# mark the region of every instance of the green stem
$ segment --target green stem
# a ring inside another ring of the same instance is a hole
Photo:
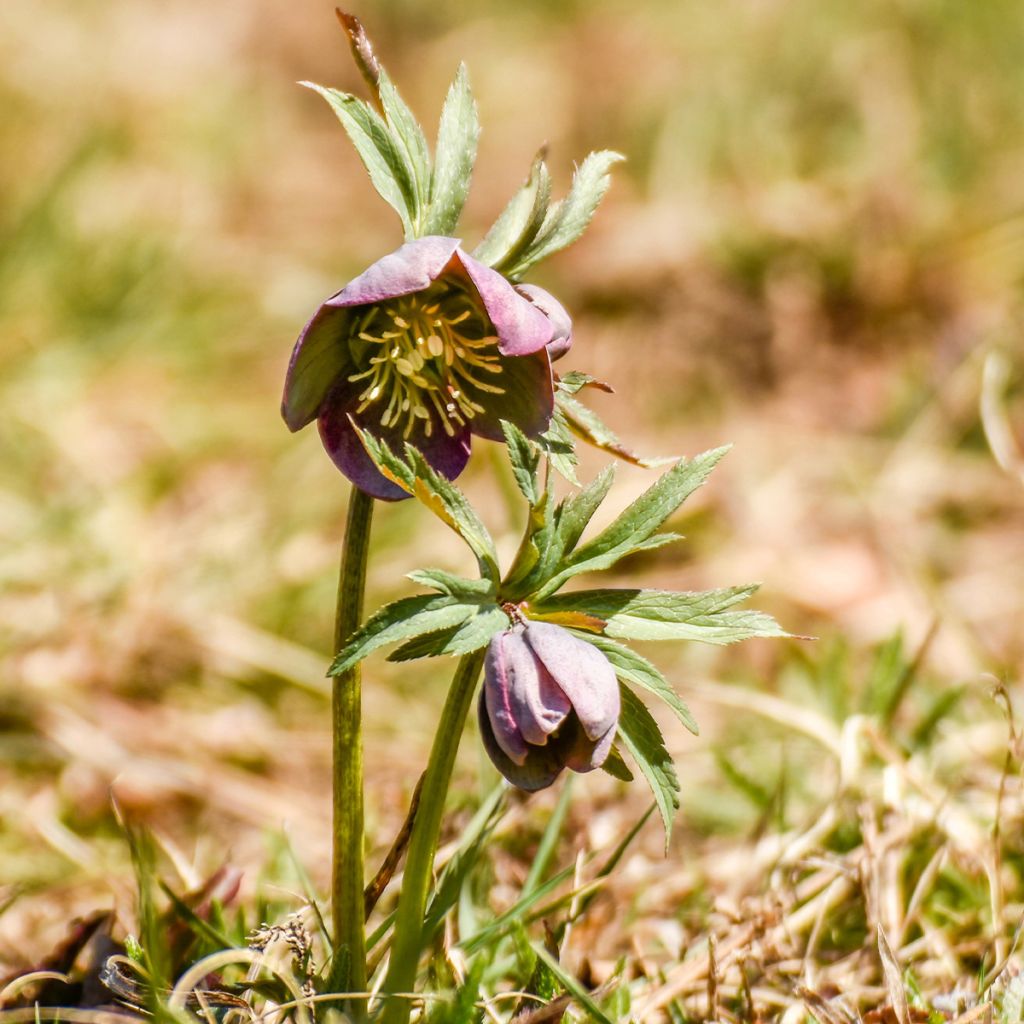
[[[389,966],[383,987],[384,993],[408,993],[414,990],[423,940],[423,922],[445,803],[459,742],[470,707],[484,654],[483,650],[463,656],[458,666],[437,729],[423,783],[408,853],[403,884],[397,908]],[[412,1002],[404,997],[387,1000],[380,1024],[406,1024],[410,1016]]]
[[[364,852],[363,759],[361,727],[361,671],[358,665],[334,678],[332,697],[333,743],[333,829],[332,904],[335,963],[347,966],[346,974],[334,977],[342,990],[361,992],[367,988],[364,918]],[[367,560],[374,499],[353,485],[350,497],[339,579],[334,641],[336,653],[358,627],[362,619]],[[357,1020],[365,1020],[365,1005],[358,999],[352,1003],[349,1013]]]

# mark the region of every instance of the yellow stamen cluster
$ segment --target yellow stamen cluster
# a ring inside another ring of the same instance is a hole
[[[350,375],[348,381],[365,383],[356,412],[361,413],[374,403],[387,403],[379,421],[384,428],[405,421],[403,436],[408,439],[418,421],[429,438],[436,418],[450,437],[485,409],[466,392],[467,385],[474,396],[482,393],[503,394],[505,389],[479,378],[501,373],[496,336],[468,337],[460,327],[478,316],[466,301],[451,300],[443,302],[421,295],[409,295],[370,308],[359,324],[355,337],[369,346],[368,367]]]

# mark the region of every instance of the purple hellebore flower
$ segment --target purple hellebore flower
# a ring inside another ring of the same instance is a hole
[[[493,637],[486,653],[484,679],[478,707],[479,724],[485,748],[496,767],[511,784],[526,790],[539,790],[552,784],[565,766],[576,772],[588,772],[602,765],[611,748],[620,710],[620,694],[615,672],[610,662],[598,649],[559,626],[549,623],[533,621],[515,626]]]
[[[409,496],[380,473],[365,450],[352,424],[367,430],[400,451],[405,440],[417,447],[436,471],[453,480],[468,462],[471,434],[502,442],[501,420],[510,421],[531,437],[546,431],[555,405],[548,343],[565,352],[572,323],[559,303],[541,289],[515,288],[503,276],[462,251],[459,239],[430,235],[405,244],[370,267],[322,305],[303,330],[292,352],[281,410],[288,428],[295,432],[316,418],[325,448],[342,473],[370,495],[390,501]]]

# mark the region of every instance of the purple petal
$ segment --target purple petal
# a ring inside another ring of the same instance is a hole
[[[513,629],[492,637],[486,656],[483,692],[485,702],[497,743],[516,764],[524,764],[530,745],[542,746],[572,710],[568,700],[539,662],[523,638],[521,629]]]
[[[547,742],[548,736],[560,726],[572,709],[568,699],[548,672],[521,638],[520,632],[514,631],[506,635],[521,643],[529,659],[529,669],[525,671],[509,671],[506,677],[508,685],[507,703],[520,733],[527,744],[541,746]]]
[[[281,410],[285,423],[292,432],[297,431],[316,418],[327,395],[339,379],[343,379],[352,362],[348,342],[352,313],[322,305],[304,328],[293,350],[287,372]]]
[[[550,786],[562,771],[563,766],[552,745],[529,747],[520,765],[511,759],[497,740],[486,704],[485,691],[480,694],[478,705],[478,722],[482,740],[489,757],[497,769],[512,785],[527,791],[536,791]]]
[[[441,275],[458,249],[461,240],[440,236],[428,236],[403,244],[400,248],[377,261],[324,304],[333,307],[350,307],[370,304],[424,290]]]
[[[510,705],[509,694],[511,687],[510,676],[517,675],[523,676],[531,671],[536,673],[536,663],[532,653],[519,636],[510,632],[504,632],[491,638],[485,657],[482,696],[495,740],[508,757],[520,765],[526,760],[527,744],[520,732]]]
[[[380,259],[336,294],[325,301],[304,329],[293,350],[288,368],[281,413],[290,430],[299,430],[319,415],[322,404],[333,387],[343,377],[352,361],[348,344],[353,315],[348,309],[420,291],[426,288],[443,273],[459,246],[459,240],[438,236],[428,236],[403,245],[396,251]]]
[[[504,355],[521,356],[531,354],[545,347],[552,338],[553,330],[551,321],[525,297],[519,294],[505,277],[458,249],[456,256],[476,289],[499,338],[498,348]]]
[[[476,415],[470,423],[473,434],[487,439],[505,442],[499,422],[503,419],[514,424],[529,437],[537,437],[548,429],[554,408],[554,390],[549,358],[543,349],[529,356],[501,358],[501,375],[495,375],[492,381],[504,389],[501,395],[480,392],[467,383],[463,385],[463,390],[486,410]]]
[[[547,316],[552,325],[553,334],[546,347],[551,361],[557,361],[571,349],[573,327],[572,320],[565,308],[553,295],[541,287],[530,284],[516,285],[517,291],[529,300]]]
[[[530,745],[541,746],[545,744],[549,736],[560,726],[572,709],[568,699],[542,665],[538,665],[537,687],[514,686],[512,693],[512,710],[524,738]]]
[[[380,414],[379,404],[371,405],[361,414],[356,412],[362,385],[347,382],[331,393],[319,417],[319,428],[324,447],[341,472],[358,487],[367,493],[382,500],[395,501],[410,497],[408,493],[387,478],[377,469],[353,427],[352,421],[387,443],[392,450],[401,453],[406,440],[420,450],[427,462],[442,475],[449,479],[457,477],[468,462],[470,451],[470,435],[466,427],[449,437],[435,418],[429,438],[421,426],[414,429],[408,439],[404,438],[404,424],[382,428],[377,418]]]
[[[550,623],[531,621],[525,631],[526,642],[551,674],[560,688],[569,699],[587,736],[592,740],[599,740],[616,724],[620,710],[620,693],[614,669],[606,657],[594,646],[578,638],[560,626]]]

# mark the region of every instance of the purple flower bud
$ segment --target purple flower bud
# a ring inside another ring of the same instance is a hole
[[[519,292],[500,274],[462,251],[459,239],[431,236],[411,241],[380,260],[322,304],[297,340],[288,369],[281,414],[293,432],[317,418],[323,443],[338,468],[359,487],[380,499],[397,500],[409,496],[377,470],[353,428],[360,426],[399,450],[406,440],[418,448],[433,467],[448,478],[455,478],[468,462],[471,434],[502,442],[501,419],[510,421],[532,438],[546,431],[555,405],[549,348],[570,321],[561,306],[549,295],[540,303]]]
[[[478,706],[481,735],[491,760],[507,780],[521,789],[536,790],[549,786],[565,767],[584,773],[601,766],[611,749],[620,709],[619,689],[613,666],[598,649],[559,626],[542,622],[527,622],[492,637],[485,659],[484,682]]]
[[[572,343],[572,320],[565,308],[555,297],[541,287],[530,284],[517,285],[517,291],[523,295],[547,316],[553,326],[553,335],[547,345],[547,352],[552,361],[558,360],[570,350]]]

